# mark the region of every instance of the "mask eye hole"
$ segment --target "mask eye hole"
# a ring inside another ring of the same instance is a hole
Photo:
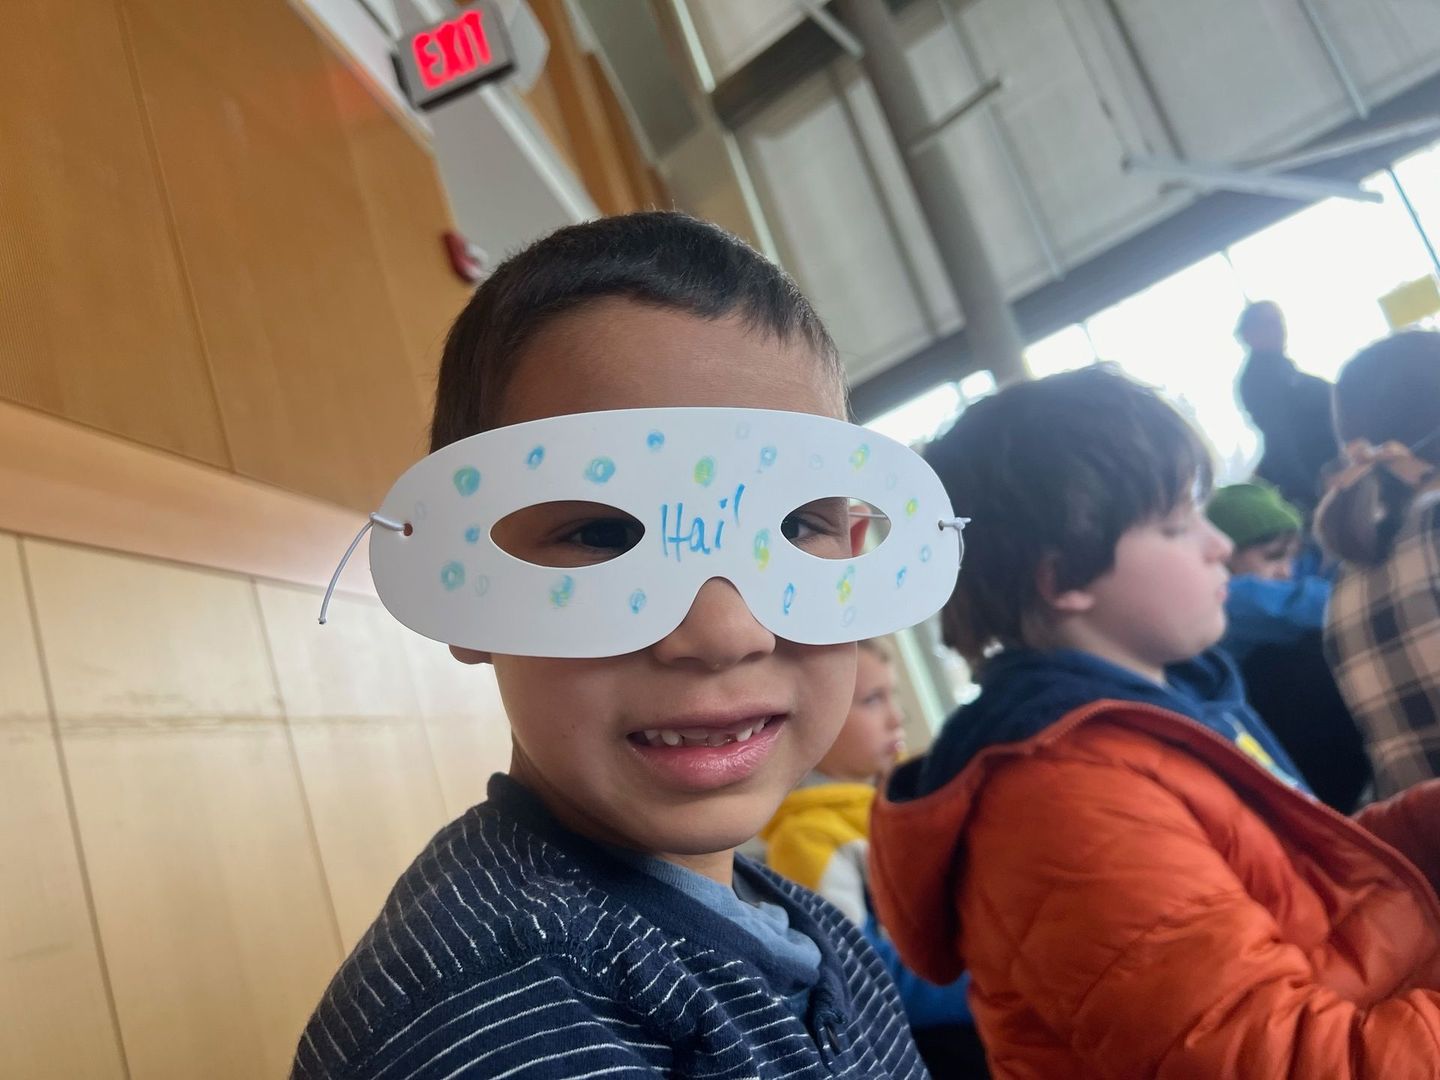
[[[793,546],[816,557],[827,559],[849,559],[879,546],[889,534],[891,522],[884,512],[863,500],[842,496],[813,500],[791,511],[782,521],[780,531],[782,537]]]
[[[562,501],[534,505],[517,510],[498,521],[491,530],[491,538],[500,549],[520,560],[536,566],[564,568],[582,567],[614,560],[638,546],[645,534],[644,524],[627,512],[606,504],[574,501]]]

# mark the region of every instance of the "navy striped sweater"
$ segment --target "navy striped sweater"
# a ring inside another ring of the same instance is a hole
[[[925,1074],[888,973],[856,928],[839,911],[813,894],[741,859],[736,872],[789,913],[792,926],[817,940],[822,956],[820,976],[803,1019],[769,987],[770,963],[764,949],[730,919],[561,828],[528,791],[503,775],[490,780],[489,799],[440,831],[397,883],[377,919],[332,981],[300,1039],[292,1080],[319,1078],[581,1080],[592,1077],[779,1078],[922,1078]]]

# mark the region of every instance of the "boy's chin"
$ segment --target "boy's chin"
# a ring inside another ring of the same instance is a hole
[[[752,840],[768,822],[778,806],[778,799],[773,806],[768,800],[763,805],[753,800],[745,800],[749,805],[726,806],[715,800],[706,800],[686,809],[658,811],[654,820],[642,823],[632,823],[634,846],[656,853],[686,856],[704,856],[733,850]]]

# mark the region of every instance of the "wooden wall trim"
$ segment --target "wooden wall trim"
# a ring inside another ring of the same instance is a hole
[[[0,400],[0,530],[70,542],[303,585],[325,587],[342,552],[365,519],[356,512],[154,449]],[[341,579],[340,589],[353,594],[375,596],[364,551],[357,551]]]

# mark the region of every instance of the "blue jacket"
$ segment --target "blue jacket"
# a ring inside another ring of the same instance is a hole
[[[377,919],[335,976],[300,1039],[291,1077],[405,1080],[504,1077],[527,1080],[672,1076],[728,1078],[925,1077],[893,984],[859,930],[827,902],[744,859],[735,867],[753,890],[785,908],[793,927],[815,939],[821,950],[820,974],[802,1018],[770,986],[769,956],[737,923],[559,826],[531,793],[505,776],[491,779],[488,800],[442,829],[398,881]]]
[[[1308,633],[1323,630],[1326,608],[1332,589],[1331,583],[1324,578],[1312,576],[1299,577],[1288,581],[1275,581],[1242,574],[1230,580],[1226,606],[1227,630],[1220,646],[1242,665],[1252,651],[1264,645],[1289,645]]]

